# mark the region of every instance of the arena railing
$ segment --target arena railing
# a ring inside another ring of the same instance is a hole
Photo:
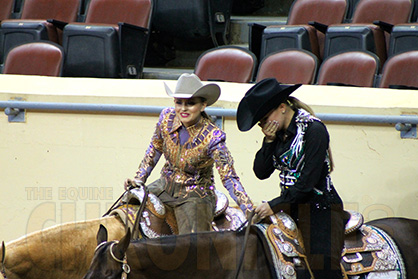
[[[109,112],[116,113],[158,114],[166,107],[158,106],[124,105],[116,104],[97,104],[75,103],[39,102],[13,101],[0,101],[0,108],[4,109],[5,113],[8,117],[8,122],[24,122],[26,110],[41,111],[63,111],[101,113]],[[396,130],[401,132],[401,138],[417,138],[417,134],[416,127],[418,123],[418,115],[377,115],[355,114],[316,113],[316,116],[325,122],[358,123],[385,124],[394,124]],[[205,109],[209,115],[213,116],[215,121],[218,126],[222,127],[223,117],[236,117],[236,109],[229,109],[210,107]]]

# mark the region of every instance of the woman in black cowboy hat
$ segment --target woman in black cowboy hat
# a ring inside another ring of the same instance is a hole
[[[329,146],[329,135],[327,129],[320,119],[316,118],[309,106],[289,95],[301,85],[284,85],[279,83],[274,79],[265,79],[253,86],[246,94],[238,106],[237,117],[238,128],[242,131],[249,131],[257,122],[265,136],[261,148],[256,154],[253,169],[258,179],[267,179],[276,169],[279,171],[281,192],[280,196],[258,206],[255,211],[259,217],[264,218],[275,213],[283,211],[292,216],[301,230],[309,262],[316,278],[342,278],[340,267],[340,261],[344,238],[344,217],[343,204],[331,181],[330,174],[333,166]]]

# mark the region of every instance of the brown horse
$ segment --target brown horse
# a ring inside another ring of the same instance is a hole
[[[0,248],[0,256],[5,255],[5,259],[1,259],[3,263],[4,273],[8,279],[22,279],[57,278],[64,279],[81,278],[87,271],[93,255],[95,247],[97,230],[100,224],[104,224],[109,230],[109,235],[110,239],[119,239],[125,235],[125,227],[117,217],[114,216],[80,222],[70,223],[59,225],[40,231],[32,233],[10,242],[5,245],[6,251]]]
[[[238,255],[244,238],[243,232],[228,231],[224,232],[211,232],[177,236],[170,236],[157,239],[146,239],[130,242],[130,232],[119,242],[102,242],[107,240],[106,228],[100,227],[97,238],[98,244],[89,270],[84,279],[97,279],[101,278],[116,279],[128,274],[130,278],[233,278],[236,272]],[[406,269],[407,279],[413,279],[418,278],[418,234],[418,220],[399,218],[385,218],[366,223],[383,230],[392,237],[401,253]],[[253,231],[249,236],[245,255],[244,267],[239,278],[274,278],[269,267],[271,262],[268,254],[261,248],[260,239]],[[309,278],[309,274],[303,266],[296,270],[298,278]],[[130,267],[129,274],[126,267]]]
[[[8,243],[0,248],[0,271],[4,269],[4,273],[8,279],[36,279],[41,278],[46,279],[50,278],[71,279],[82,278],[87,271],[92,259],[95,247],[97,229],[100,224],[105,224],[109,229],[109,235],[112,240],[120,239],[126,233],[126,225],[122,223],[120,218],[128,218],[122,213],[119,215],[112,215],[108,217],[87,221],[63,224],[30,234]],[[148,229],[146,221],[152,220],[152,225],[149,229],[166,232],[170,232],[170,228],[166,222],[155,216],[156,209],[154,203],[152,206],[144,208],[147,214],[142,216],[141,221],[141,226]],[[238,225],[234,223],[235,218],[233,218],[235,210],[230,208],[226,210],[227,204],[225,202],[225,213],[214,221],[214,229],[224,230]],[[0,278],[4,278],[4,275],[0,273]],[[227,217],[231,217],[229,222]]]

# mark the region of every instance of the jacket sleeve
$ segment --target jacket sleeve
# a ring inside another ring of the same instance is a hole
[[[250,198],[247,194],[244,188],[241,183],[239,178],[234,168],[234,162],[232,157],[226,145],[225,141],[226,137],[224,132],[218,130],[214,132],[214,136],[210,145],[209,150],[209,154],[212,158],[219,173],[224,186],[228,191],[230,195],[234,200],[240,207],[243,212],[246,213],[253,210],[253,204]]]
[[[275,148],[277,142],[275,141],[271,143],[267,143],[263,139],[263,143],[261,148],[256,154],[253,165],[253,170],[257,178],[261,180],[263,180],[269,178],[272,173],[273,173],[275,169],[273,163],[273,156]]]
[[[160,115],[159,120],[157,124],[151,141],[139,166],[134,179],[136,183],[145,184],[148,178],[155,166],[158,162],[162,154],[163,139],[161,133],[161,123],[164,117],[166,111],[164,110]]]

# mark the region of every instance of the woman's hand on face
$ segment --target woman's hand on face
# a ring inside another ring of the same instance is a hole
[[[255,210],[255,212],[261,220],[269,216],[274,214],[274,213],[267,202],[263,202],[263,203],[257,206]]]
[[[275,140],[277,131],[278,131],[279,125],[279,123],[278,122],[274,120],[275,121],[270,121],[266,122],[263,126],[260,125],[267,141],[267,142],[271,142]]]

